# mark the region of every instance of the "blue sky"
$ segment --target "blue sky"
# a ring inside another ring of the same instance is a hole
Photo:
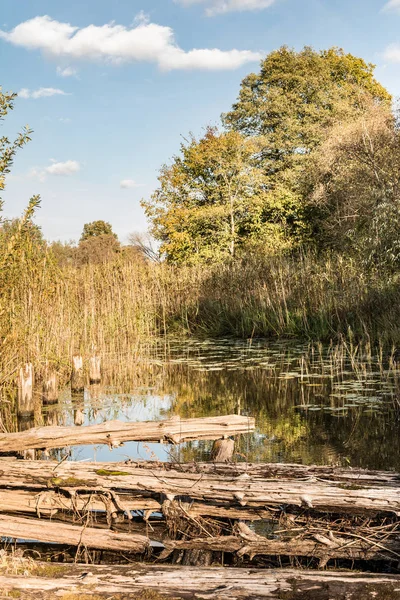
[[[182,137],[191,132],[199,135],[205,125],[218,123],[220,114],[228,109],[236,98],[242,78],[256,69],[263,55],[284,44],[300,49],[303,45],[311,45],[318,49],[339,46],[376,64],[376,77],[396,96],[400,96],[400,0],[258,0],[97,0],[1,0],[0,31],[1,72],[0,83],[5,91],[19,92],[14,111],[2,124],[1,133],[13,137],[25,123],[34,129],[31,143],[18,154],[4,194],[6,216],[16,216],[22,212],[30,196],[40,192],[43,203],[37,218],[47,239],[78,239],[85,222],[100,219],[109,221],[123,242],[130,232],[146,230],[147,224],[139,202],[142,197],[148,197],[156,186],[158,169],[178,151]]]

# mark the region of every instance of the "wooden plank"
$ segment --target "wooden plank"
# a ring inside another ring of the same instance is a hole
[[[45,600],[73,594],[109,598],[118,594],[127,599],[145,595],[146,590],[152,590],[155,598],[195,599],[214,598],[221,600],[236,600],[262,598],[277,600],[287,599],[294,600],[326,600],[330,598],[352,600],[383,598],[394,600],[400,600],[400,577],[396,575],[355,573],[330,571],[324,572],[289,569],[242,569],[215,567],[205,568],[166,566],[152,566],[135,563],[127,566],[116,565],[98,566],[54,564],[45,564],[37,566],[37,574],[33,573],[19,576],[7,575],[0,576],[0,588],[6,593],[20,593],[19,598],[41,598]]]
[[[86,427],[45,427],[35,428],[19,433],[0,433],[0,451],[22,451],[26,449],[41,448],[51,449],[77,445],[98,444],[108,444],[111,448],[117,447],[124,441],[164,442],[176,444],[194,440],[212,440],[227,436],[250,432],[256,427],[254,418],[235,415],[212,417],[193,419],[180,419],[179,417],[159,422],[132,422],[111,421]]]
[[[112,531],[108,529],[104,529],[72,525],[67,523],[53,522],[42,519],[33,519],[20,517],[0,515],[0,536],[10,538],[29,540],[35,540],[47,543],[65,544],[90,548],[129,552],[141,554],[149,549],[149,541],[146,536]]]
[[[250,467],[246,473],[240,470],[223,473],[225,466],[219,466],[219,472],[213,473],[214,465],[208,465],[207,470],[192,471],[197,467],[192,465],[167,465],[153,462],[124,464],[106,463],[65,462],[58,465],[51,461],[32,461],[28,464],[21,461],[0,462],[0,488],[27,488],[33,490],[56,489],[87,490],[120,490],[127,493],[140,492],[159,500],[161,493],[169,500],[178,500],[190,509],[191,502],[199,502],[217,508],[232,508],[236,511],[256,512],[287,505],[308,508],[326,512],[344,512],[350,514],[369,513],[374,514],[381,512],[400,514],[400,489],[397,475],[382,475],[382,479],[377,482],[378,475],[374,473],[371,481],[363,471],[358,479],[353,471],[349,484],[341,470],[336,480],[332,472],[329,480],[316,477],[282,478],[264,477],[263,473],[268,474],[268,465],[264,465],[264,472],[258,466],[253,473]]]

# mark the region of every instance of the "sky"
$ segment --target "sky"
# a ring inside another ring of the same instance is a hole
[[[218,125],[221,113],[228,111],[237,97],[241,81],[248,73],[257,71],[263,56],[284,44],[299,50],[306,44],[318,49],[338,46],[377,65],[376,77],[395,96],[400,96],[400,0],[67,0],[0,0],[0,84],[4,90],[18,93],[14,109],[0,125],[0,134],[13,139],[26,123],[33,129],[32,141],[17,154],[3,197],[5,203],[3,217],[20,216],[32,194],[40,194],[42,201],[36,220],[48,240],[79,240],[85,222],[101,219],[109,221],[123,243],[131,232],[146,231],[148,225],[140,203],[141,198],[148,198],[157,186],[157,171],[178,153],[181,142],[191,132],[199,136],[207,125]]]

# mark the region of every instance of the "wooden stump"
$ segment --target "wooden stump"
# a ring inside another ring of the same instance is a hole
[[[33,387],[34,385],[34,369],[32,363],[27,363],[23,368],[21,366],[18,381],[18,404],[17,411],[19,416],[28,416],[34,413]]]
[[[85,418],[83,410],[84,410],[84,404],[83,402],[79,402],[74,405],[74,425],[77,426],[81,426],[84,424]]]
[[[42,394],[43,404],[45,405],[49,405],[57,403],[59,394],[58,389],[58,377],[56,372],[46,368],[45,376],[43,382]]]
[[[89,376],[90,384],[97,384],[101,382],[101,357],[97,355],[95,355],[90,358],[89,365]]]
[[[84,391],[84,382],[83,363],[83,359],[81,355],[74,355],[72,358],[72,367],[71,384],[71,388],[73,393],[82,392]]]

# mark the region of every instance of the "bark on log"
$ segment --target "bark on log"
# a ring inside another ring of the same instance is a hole
[[[148,590],[161,593],[163,597],[193,599],[215,598],[219,600],[241,600],[245,598],[267,598],[271,600],[281,600],[285,598],[292,600],[325,600],[332,598],[336,600],[354,600],[380,598],[400,600],[400,577],[396,575],[351,573],[343,571],[337,572],[320,572],[290,569],[233,569],[217,567],[205,568],[163,566],[151,566],[136,563],[128,566],[109,565],[105,566],[92,565],[88,566],[53,564],[49,564],[38,565],[38,573],[43,572],[42,576],[35,574],[19,576],[8,575],[0,576],[0,588],[6,592],[19,592],[22,599],[41,597],[46,600],[69,594],[106,597],[121,594],[125,599],[134,598]]]
[[[255,429],[255,422],[254,418],[235,415],[228,416],[187,419],[173,418],[165,421],[155,422],[141,422],[129,423],[118,421],[111,421],[82,428],[72,427],[44,427],[36,428],[20,433],[12,433],[0,434],[0,451],[20,451],[33,448],[59,448],[67,446],[95,444],[107,444],[111,447],[117,447],[125,441],[163,442],[176,444],[194,440],[213,440],[223,436],[249,432]]]
[[[257,466],[253,471],[249,467],[247,472],[212,473],[212,465],[193,474],[193,465],[180,465],[174,466],[151,462],[126,464],[104,463],[79,463],[66,461],[59,465],[51,461],[32,461],[28,465],[19,460],[7,463],[2,461],[0,465],[0,488],[24,488],[40,490],[62,488],[82,491],[117,490],[144,494],[160,501],[160,494],[171,500],[181,500],[189,511],[192,501],[210,505],[214,508],[231,508],[256,513],[285,505],[292,505],[307,508],[311,506],[318,511],[357,514],[382,512],[400,514],[400,487],[398,474],[372,472],[369,479],[368,472],[339,470],[337,479],[332,470],[328,480],[310,475],[302,477],[307,470],[297,469],[298,478],[277,478],[263,477],[262,472],[268,474],[269,465]],[[224,464],[219,471],[226,469]]]
[[[81,527],[65,523],[53,522],[42,519],[33,519],[11,516],[0,515],[0,536],[10,538],[29,540],[35,540],[48,543],[66,544],[74,546],[79,546],[96,549],[130,552],[140,554],[144,553],[149,547],[149,541],[146,536],[117,532],[106,529],[87,527]]]

